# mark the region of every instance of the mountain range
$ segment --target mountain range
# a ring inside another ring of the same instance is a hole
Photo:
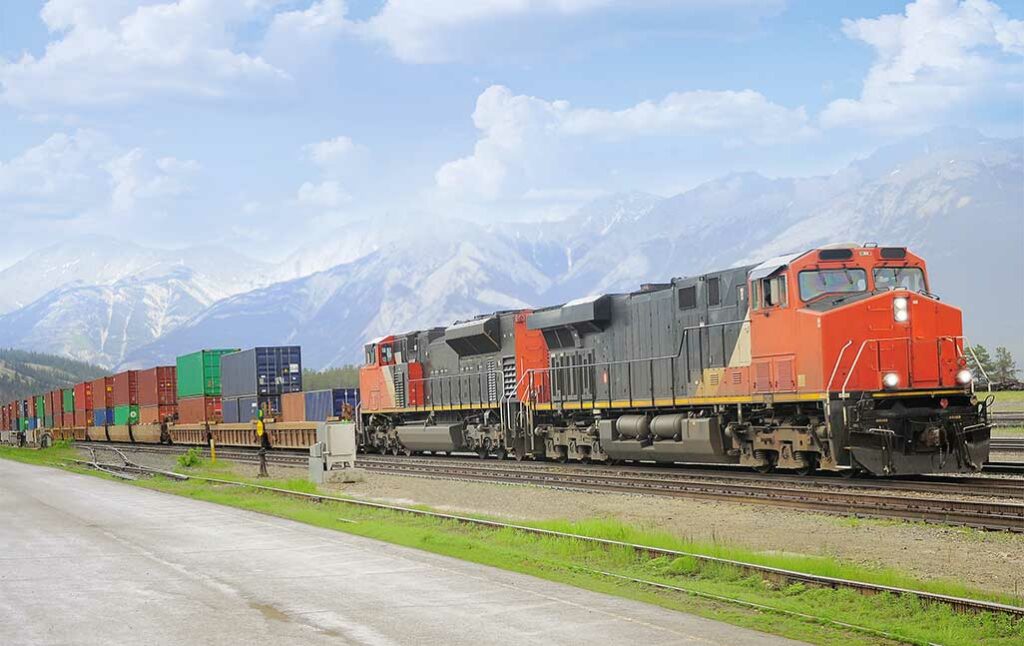
[[[641,283],[712,270],[835,242],[869,242],[908,246],[928,261],[933,291],[965,311],[965,329],[972,342],[1007,346],[1020,357],[1024,351],[1024,303],[1019,282],[1024,273],[1024,139],[991,139],[971,130],[943,129],[887,146],[827,177],[769,178],[753,173],[733,173],[669,198],[637,192],[607,195],[584,206],[565,221],[542,223],[473,223],[451,220],[352,223],[273,266],[216,249],[152,250],[104,239],[47,248],[0,272],[0,344],[62,354],[110,367],[136,367],[172,361],[175,355],[201,347],[302,344],[307,367],[320,368],[359,361],[362,345],[373,336],[447,323],[485,311],[553,304],[591,293],[633,290]]]

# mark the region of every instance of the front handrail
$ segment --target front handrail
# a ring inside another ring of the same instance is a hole
[[[845,399],[848,397],[846,388],[853,374],[865,347],[869,343],[904,341],[908,343],[908,347],[911,340],[911,337],[894,337],[890,338],[883,338],[865,339],[861,344],[844,380],[840,394],[840,399]]]
[[[834,365],[826,390],[826,393],[830,393],[832,384],[838,371],[842,359],[847,349],[852,345],[853,341],[851,338],[842,347]]]
[[[942,336],[938,338],[941,340],[946,339],[951,340],[959,356],[966,360],[966,356],[955,341],[958,340],[962,341],[962,345],[970,351],[976,365],[985,378],[987,386],[987,392],[991,393],[992,389],[991,380],[978,358],[974,349],[969,343],[965,335],[958,336]],[[971,391],[975,393],[975,386],[972,378],[971,385]]]

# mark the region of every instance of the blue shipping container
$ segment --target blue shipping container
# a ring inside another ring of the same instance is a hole
[[[309,391],[305,395],[305,420],[310,421],[325,421],[329,418],[338,418],[343,415],[346,404],[354,409],[359,402],[359,390],[355,388],[339,388],[328,390]]]
[[[29,430],[33,430],[37,428],[37,422],[36,418],[32,417],[34,418],[28,418],[27,426]]]
[[[94,409],[93,414],[93,426],[99,427],[109,425],[113,425],[113,409],[107,409]]]

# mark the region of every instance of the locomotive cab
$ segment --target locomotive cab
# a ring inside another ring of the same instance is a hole
[[[986,407],[973,396],[973,377],[967,367],[961,310],[943,303],[931,292],[924,261],[904,248],[867,246],[819,249],[766,264],[751,271],[753,364],[754,391],[822,393],[826,401],[824,435],[838,464],[881,474],[978,470],[988,451],[989,431]]]

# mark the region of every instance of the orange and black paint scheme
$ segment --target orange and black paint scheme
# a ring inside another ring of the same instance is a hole
[[[776,257],[762,263],[647,285],[629,294],[595,295],[545,309],[496,312],[441,328],[384,337],[368,344],[361,373],[360,437],[365,450],[413,453],[476,452],[481,455],[522,459],[731,463],[762,470],[869,472],[880,475],[977,471],[989,456],[988,402],[977,398],[967,365],[960,309],[940,301],[930,285],[924,260],[904,248],[847,245]]]

